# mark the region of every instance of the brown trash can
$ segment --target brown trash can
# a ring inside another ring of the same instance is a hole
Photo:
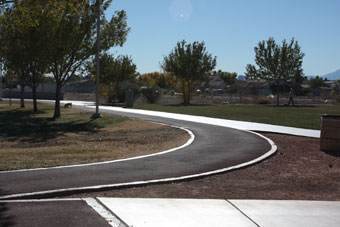
[[[340,116],[334,115],[322,115],[322,123],[320,141],[320,151],[339,152],[340,154]]]

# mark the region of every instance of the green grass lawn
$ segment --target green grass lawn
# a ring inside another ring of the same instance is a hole
[[[340,115],[340,106],[325,106],[303,107],[283,107],[260,105],[192,105],[188,106],[174,105],[166,105],[146,104],[144,105],[135,105],[134,108],[139,109],[185,114],[225,119],[246,121],[264,123],[310,129],[320,129],[321,123],[321,115],[324,114]]]

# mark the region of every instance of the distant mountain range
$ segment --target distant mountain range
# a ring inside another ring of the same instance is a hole
[[[319,77],[326,78],[329,80],[336,80],[340,79],[340,69],[336,71],[331,73],[326,74],[322,76]],[[307,77],[311,78],[316,77],[315,75],[308,75]]]
[[[323,76],[321,77],[326,78],[329,80],[336,80],[340,79],[340,69],[336,71],[335,72],[326,74]]]

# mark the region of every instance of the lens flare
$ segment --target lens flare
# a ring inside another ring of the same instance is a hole
[[[170,15],[173,20],[181,22],[182,21],[186,21],[191,18],[192,12],[192,5],[190,0],[173,0],[169,8]]]

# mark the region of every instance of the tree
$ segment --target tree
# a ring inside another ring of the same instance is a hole
[[[14,74],[17,78],[20,85],[21,101],[21,108],[25,108],[24,101],[24,89],[27,84],[27,76],[28,66],[27,55],[23,52],[24,46],[23,42],[20,38],[20,34],[17,32],[15,20],[15,12],[8,7],[5,12],[1,11],[0,22],[0,55],[3,60],[5,68],[10,71],[15,72]]]
[[[176,80],[171,74],[165,73],[154,72],[150,73],[146,73],[139,76],[137,80],[138,83],[143,86],[152,87],[156,85],[157,86],[164,89],[169,88],[174,88],[176,85]]]
[[[48,0],[27,0],[25,1],[17,1],[5,11],[1,18],[1,36],[2,52],[4,55],[6,65],[10,70],[15,71],[19,79],[21,87],[21,106],[24,107],[23,97],[24,95],[24,87],[29,84],[32,88],[33,104],[34,113],[38,111],[37,100],[37,94],[36,90],[44,73],[48,70],[48,57],[46,49],[46,36],[48,24],[47,23],[47,16],[43,8],[47,1]]]
[[[18,81],[18,77],[16,76],[15,72],[8,70],[7,70],[6,74],[4,76],[5,82],[6,80],[6,85],[9,89],[9,102],[10,106],[12,105],[11,92],[12,88],[16,85]]]
[[[101,66],[100,71],[100,75],[101,93],[108,97],[108,102],[114,101],[115,103],[119,91],[119,87],[122,82],[129,81],[131,82],[135,80],[136,76],[136,66],[133,61],[129,56],[119,56],[115,59],[113,56],[106,53],[103,53],[100,57],[100,64]],[[90,62],[88,65],[88,70],[94,78],[96,71],[95,66],[95,62]],[[107,85],[107,90],[106,88]]]
[[[223,72],[220,70],[218,71],[217,71],[216,75],[221,77],[221,79],[225,82],[226,86],[231,86],[235,84],[236,82],[237,74],[236,72],[230,73],[232,72]]]
[[[284,82],[290,79],[294,79],[297,81],[302,81],[303,72],[302,68],[302,64],[304,55],[301,51],[301,49],[297,41],[294,40],[294,37],[288,44],[284,39],[281,46],[275,43],[274,38],[270,38],[266,41],[259,42],[258,46],[254,48],[255,52],[255,61],[258,67],[258,69],[253,65],[247,65],[246,69],[246,73],[247,78],[256,79],[265,79],[272,82],[277,88],[277,100],[276,104],[279,105],[279,91],[280,83]]]
[[[171,51],[169,55],[164,57],[161,67],[165,72],[170,73],[181,82],[183,91],[183,98],[184,104],[190,104],[191,95],[191,91],[192,87],[196,81],[202,80],[207,74],[213,70],[216,65],[216,57],[212,57],[210,53],[209,55],[206,50],[205,43],[196,41],[191,44],[189,43],[187,44],[185,40],[180,41],[182,42],[177,42],[176,47]]]
[[[314,77],[316,78],[311,78],[309,82],[312,89],[318,89],[323,86],[324,86],[325,83],[323,79],[318,76]]]
[[[61,89],[76,73],[80,69],[84,62],[96,53],[96,44],[97,42],[95,34],[96,28],[96,18],[98,14],[97,5],[99,1],[91,1],[96,4],[89,5],[86,1],[73,0],[71,1],[63,0],[61,1],[49,1],[49,5],[46,9],[51,9],[49,21],[50,25],[48,35],[49,59],[51,63],[50,69],[54,76],[56,83],[56,100],[55,105],[54,118],[60,117],[60,101]],[[116,45],[122,46],[126,39],[129,29],[126,22],[126,15],[125,11],[117,11],[112,17],[110,21],[107,21],[103,13],[109,6],[112,0],[102,1],[103,10],[101,17],[102,24],[101,31],[101,51],[105,51]]]
[[[46,36],[48,24],[47,23],[47,16],[44,12],[44,8],[42,8],[46,2],[46,0],[28,0],[20,2],[14,4],[14,10],[18,11],[15,18],[17,31],[20,35],[20,39],[23,43],[24,47],[21,54],[25,54],[28,65],[27,73],[28,79],[27,77],[28,84],[32,87],[33,107],[34,112],[38,112],[37,97],[37,88],[43,76],[47,72],[48,66],[48,58],[46,48]]]

